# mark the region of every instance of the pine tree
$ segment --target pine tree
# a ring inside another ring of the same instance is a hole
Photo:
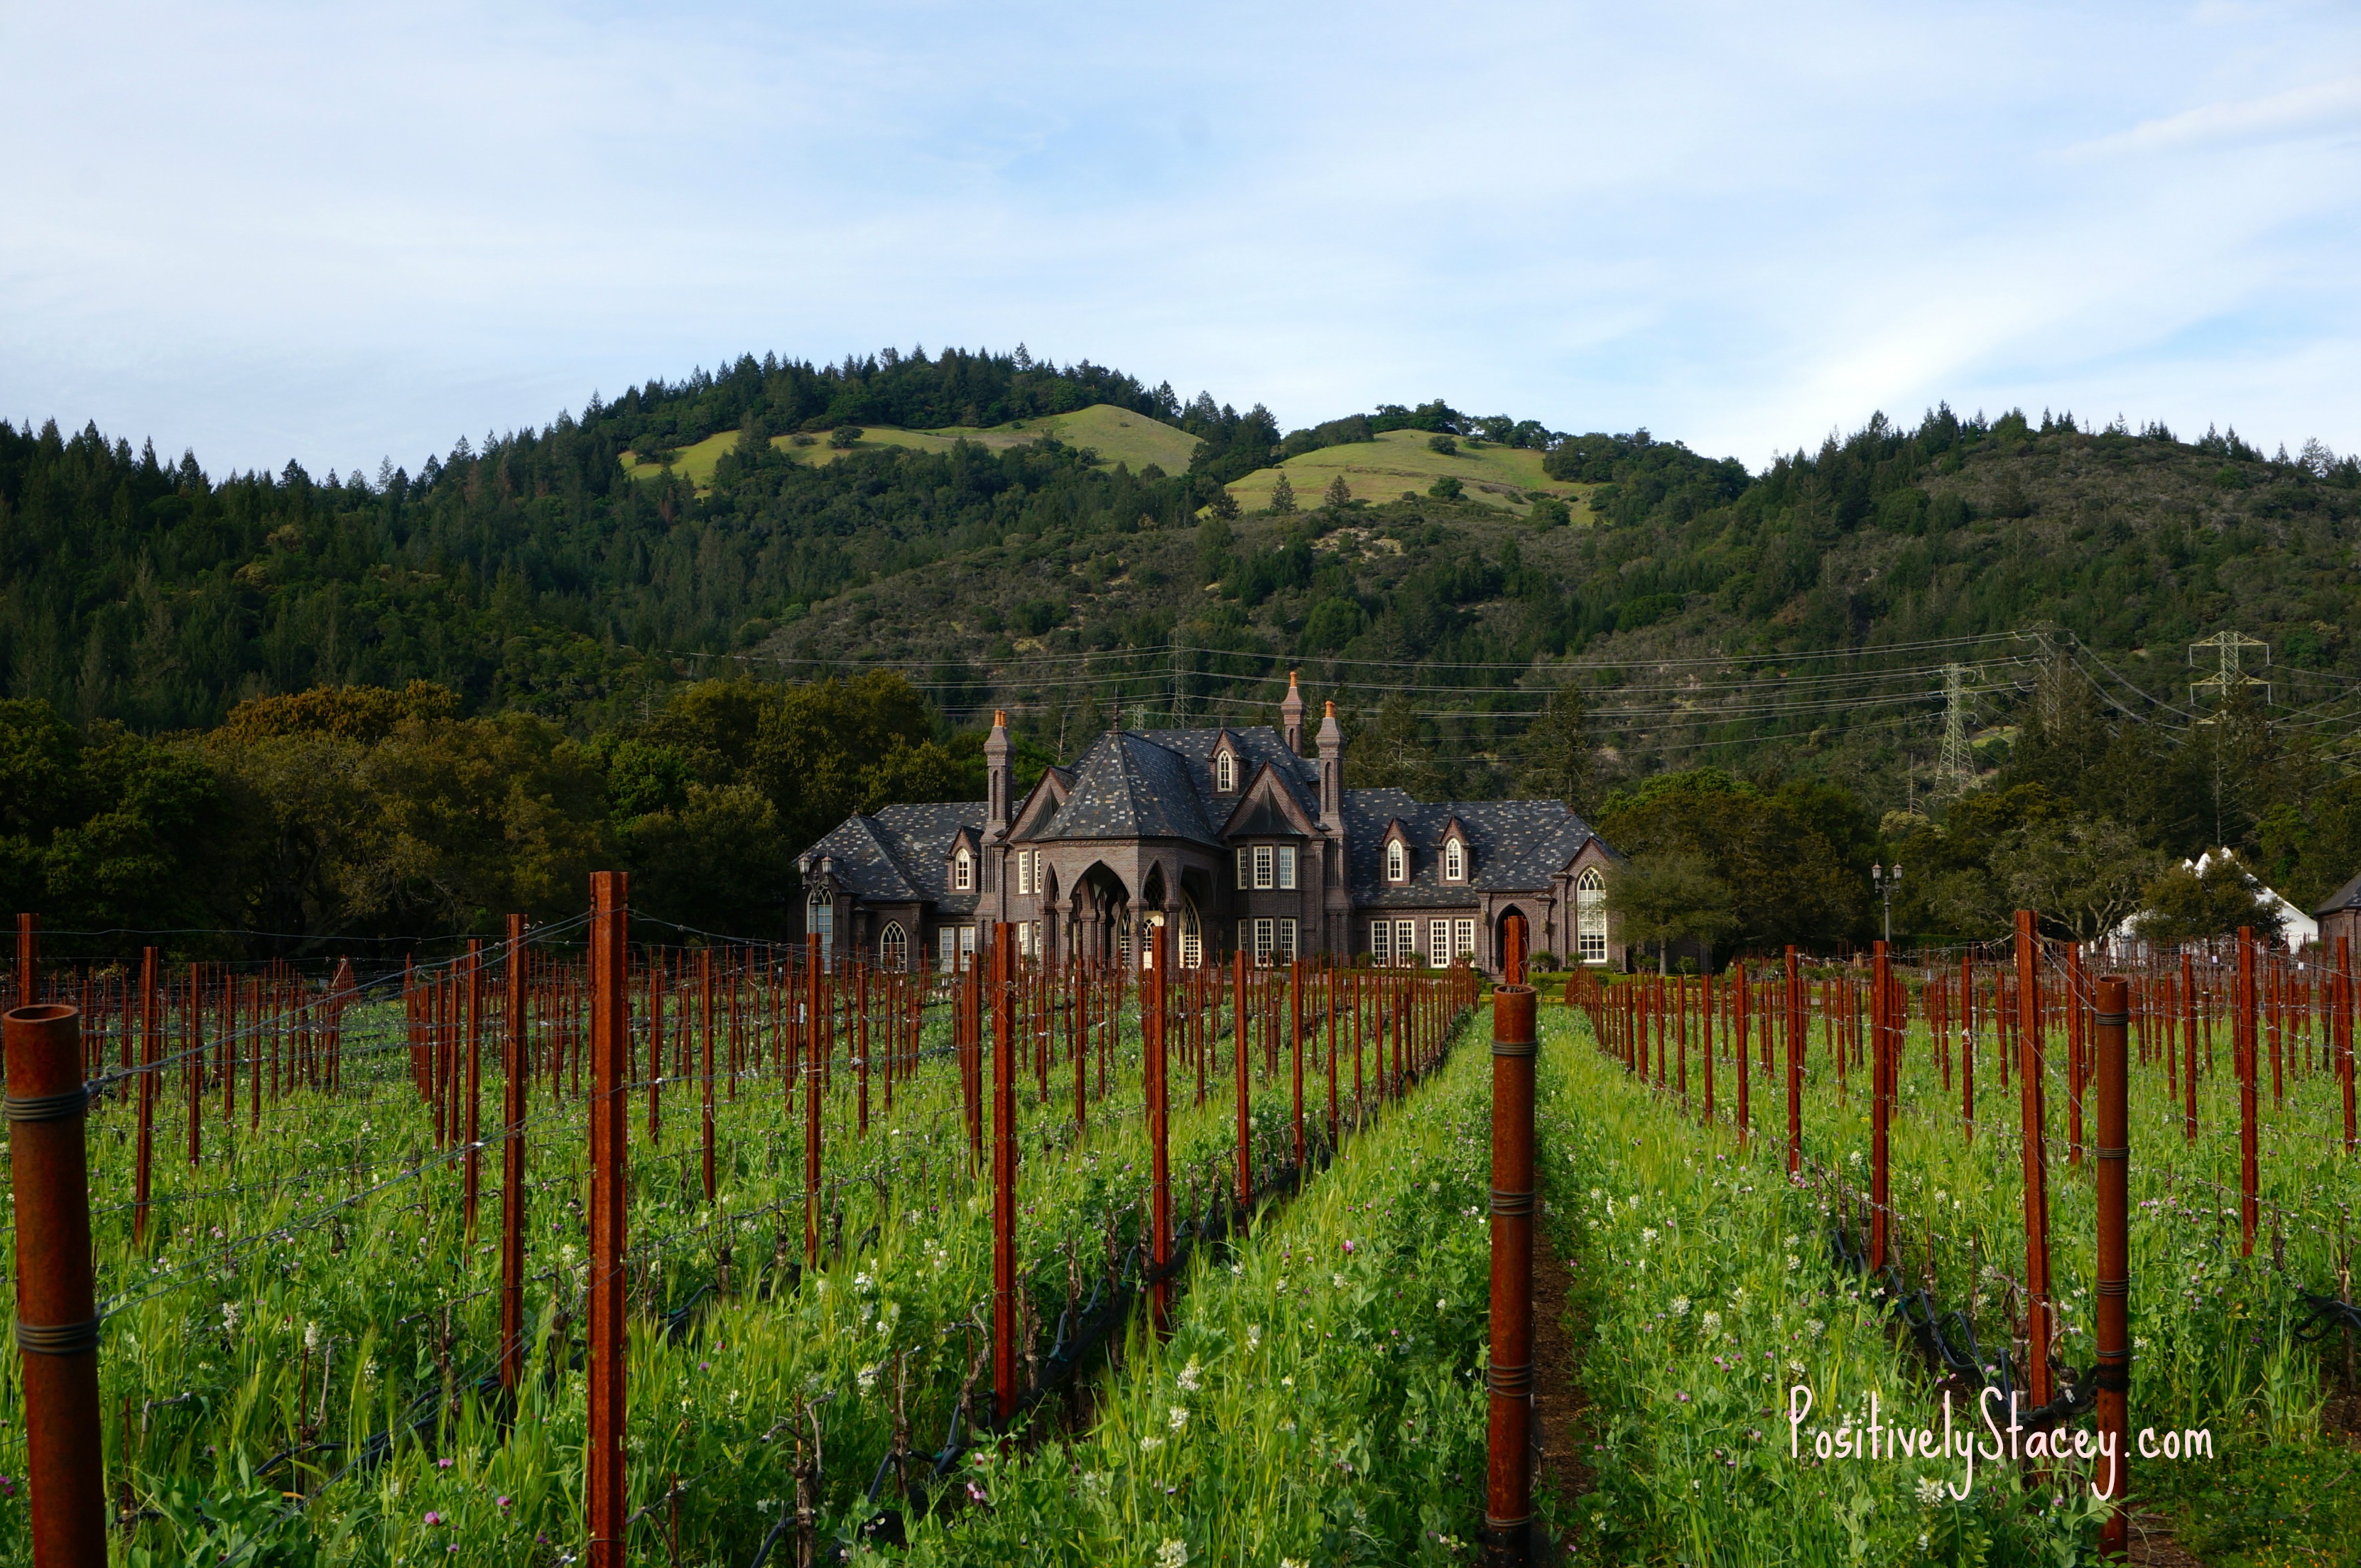
[[[1333,477],[1323,495],[1323,506],[1332,510],[1341,510],[1346,508],[1353,499],[1351,489],[1343,474],[1339,473]]]
[[[1283,516],[1293,514],[1297,510],[1293,488],[1287,475],[1282,471],[1279,476],[1271,494],[1268,510],[1272,514]]]

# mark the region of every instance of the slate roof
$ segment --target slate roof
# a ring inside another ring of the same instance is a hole
[[[962,828],[982,832],[988,803],[978,801],[886,806],[873,815],[850,817],[807,851],[814,866],[821,855],[831,857],[835,877],[864,902],[933,902],[945,913],[967,912],[975,908],[976,892],[954,894],[950,889],[949,859],[954,839]]]
[[[1207,818],[1201,773],[1186,757],[1159,742],[1151,734],[1124,731],[1102,734],[1078,761],[1068,797],[1047,826],[1029,837],[1036,842],[1084,839],[1178,839],[1220,847],[1217,827]]]
[[[2361,908],[2361,875],[2356,875],[2312,913],[2316,918],[2342,911]]]
[[[1380,907],[1476,905],[1479,892],[1541,890],[1595,837],[1593,830],[1561,802],[1551,800],[1421,803],[1398,788],[1345,790],[1343,808],[1349,846],[1348,893],[1356,906]],[[1441,878],[1441,848],[1447,828],[1455,819],[1466,833],[1473,862],[1470,881],[1447,884]],[[1383,848],[1389,825],[1399,819],[1412,849],[1411,879],[1403,885],[1389,884],[1383,877]]]
[[[1220,737],[1227,733],[1242,762],[1238,780],[1242,791],[1265,763],[1272,764],[1293,793],[1307,816],[1317,821],[1319,814],[1319,772],[1316,759],[1299,756],[1288,747],[1279,730],[1268,725],[1234,728],[1161,729],[1140,732],[1141,737],[1181,757],[1190,764],[1192,778],[1199,792],[1226,804],[1235,802],[1236,795],[1213,796],[1211,775],[1213,755]],[[1227,815],[1229,805],[1224,804],[1209,813],[1216,824]]]

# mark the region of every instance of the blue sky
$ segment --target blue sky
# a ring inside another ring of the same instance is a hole
[[[0,220],[0,417],[83,422],[225,467],[397,464],[746,350],[829,359],[888,345],[1027,346],[1272,408],[1287,426],[1429,396],[1574,430],[1646,428],[1754,465],[1883,410],[2056,408],[2196,432],[2215,421],[2264,444],[2361,445],[2361,8],[2324,5],[790,5],[85,4],[0,10],[11,197]]]

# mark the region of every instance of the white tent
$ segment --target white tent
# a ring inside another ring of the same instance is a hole
[[[2316,918],[2266,885],[2256,895],[2257,909],[2276,910],[2281,921],[2281,938],[2291,953],[2319,941],[2320,927]],[[2142,911],[2130,916],[2108,935],[2109,950],[2120,954],[2136,949],[2139,944],[2136,929],[2147,912]],[[2184,868],[2200,876],[2220,861],[2235,861],[2235,852],[2226,848],[2204,852],[2193,861],[2183,861]]]

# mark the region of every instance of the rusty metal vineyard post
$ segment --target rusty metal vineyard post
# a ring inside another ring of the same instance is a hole
[[[2349,938],[2339,937],[2336,947],[2336,970],[2332,983],[2334,1047],[2341,1089],[2344,1121],[2344,1147],[2349,1153],[2356,1149],[2357,1130],[2353,1043],[2354,992]]]
[[[1233,1011],[1236,1156],[1235,1183],[1237,1201],[1242,1211],[1251,1203],[1253,1191],[1250,1101],[1250,1080],[1246,1021],[1246,957],[1242,949],[1233,955]]]
[[[1152,1228],[1150,1260],[1156,1279],[1150,1293],[1150,1330],[1160,1336],[1170,1331],[1172,1290],[1169,1274],[1172,1236],[1169,1150],[1169,1081],[1166,1025],[1167,924],[1156,923],[1147,932],[1148,981],[1142,987],[1143,1056],[1147,1058],[1148,1079],[1146,1106],[1150,1136],[1150,1222]],[[1300,1028],[1298,1032],[1299,1140],[1300,1147]]]
[[[529,1075],[526,1060],[526,954],[524,947],[525,918],[521,913],[507,916],[503,1044],[501,1306],[500,1379],[504,1395],[513,1402],[521,1391],[523,1369],[523,1203],[524,1167],[523,1125]]]
[[[1012,924],[999,921],[991,927],[990,967],[994,1043],[993,1071],[992,1132],[994,1301],[991,1325],[995,1420],[1004,1424],[1014,1417],[1018,1395],[1016,1380],[1018,1313],[1015,1240],[1016,1209],[1015,1050]]]
[[[1494,991],[1489,1339],[1486,1381],[1488,1398],[1486,1543],[1487,1560],[1499,1565],[1526,1562],[1531,1529],[1532,1351],[1532,1260],[1535,1201],[1534,1113],[1537,1038],[1534,992],[1521,986],[1504,986]]]
[[[20,1354],[32,1543],[36,1568],[105,1568],[106,1523],[97,1364],[100,1321],[95,1307],[84,1124],[88,1101],[82,1077],[80,1013],[71,1006],[26,1004],[5,1018],[5,1097],[0,1103],[10,1131],[17,1310],[15,1331]]]
[[[134,1250],[145,1251],[151,1189],[153,1129],[159,1019],[158,987],[158,949],[150,946],[143,950],[138,1013],[139,1063],[135,1182]]]
[[[2253,1255],[2258,1220],[2257,1168],[2258,1138],[2257,1113],[2257,948],[2252,927],[2241,927],[2238,931],[2234,1058],[2239,1083],[2240,1116],[2240,1215],[2243,1256]]]
[[[481,1173],[481,1146],[479,1124],[484,988],[481,941],[471,938],[467,947],[465,1107],[464,1117],[464,1233],[471,1245],[477,1234]]]
[[[2015,915],[2015,953],[2016,965],[2026,1247],[2026,1378],[2031,1403],[2037,1408],[2048,1404],[2053,1387],[2048,1361],[2053,1329],[2049,1270],[2042,1026],[2040,1008],[2039,958],[2034,912],[2020,910]]]
[[[1803,1055],[1806,1031],[1805,997],[1796,947],[1791,945],[1785,948],[1785,992],[1787,1080],[1787,1171],[1792,1181],[1801,1176],[1801,1149]]]
[[[38,915],[31,913],[19,913],[16,917],[16,1006],[30,1007],[38,1001]]]
[[[2102,1462],[2104,1484],[2095,1488],[2114,1505],[2102,1527],[2101,1555],[2120,1560],[2126,1548],[2129,1420],[2127,1408],[2131,1352],[2128,1329],[2128,1245],[2127,981],[2111,975],[2098,981],[2094,1038],[2095,1189],[2097,1212],[2094,1331],[2097,1427],[2103,1453],[2112,1446],[2112,1457]]]
[[[1890,1128],[1892,1085],[1892,1051],[1888,1035],[1892,1007],[1890,963],[1887,944],[1881,939],[1873,944],[1873,986],[1871,1025],[1872,1064],[1872,1165],[1870,1268],[1872,1276],[1882,1275],[1888,1261],[1888,1226]]]
[[[623,1568],[626,1561],[625,1424],[625,1213],[630,1041],[627,986],[628,873],[593,872],[589,938],[591,1102],[589,1114],[591,1156],[588,1316],[587,1501],[589,1568]]]

